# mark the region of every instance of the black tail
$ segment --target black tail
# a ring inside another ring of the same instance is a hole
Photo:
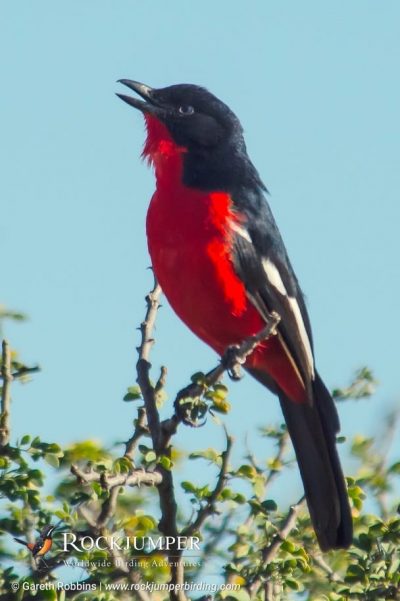
[[[21,539],[14,537],[14,540],[19,543],[25,546],[28,546],[28,543],[25,541]]]
[[[336,435],[339,431],[340,427],[338,415],[332,398],[318,374],[314,383],[314,406],[297,404],[280,394],[280,402],[295,451],[301,474],[311,518],[321,550],[325,551],[337,548],[347,548],[352,542],[352,520],[347,491],[336,447]]]

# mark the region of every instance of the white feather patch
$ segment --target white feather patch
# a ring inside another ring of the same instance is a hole
[[[249,243],[253,243],[252,242],[251,238],[247,230],[239,225],[234,219],[230,219],[229,221],[229,225],[232,230],[240,236],[247,240]]]
[[[309,366],[309,372],[312,379],[315,377],[313,356],[310,342],[297,300],[293,297],[289,297],[278,269],[272,261],[264,258],[262,264],[270,284],[281,294],[287,297],[293,314],[295,318]]]
[[[299,306],[296,299],[292,297],[288,297],[291,308],[296,320],[300,335],[307,358],[310,370],[311,379],[315,379],[314,364],[312,350],[307,332],[304,323]]]
[[[268,279],[271,285],[279,291],[282,295],[287,296],[287,292],[279,272],[277,268],[271,260],[267,259],[263,259],[262,264],[265,271]]]

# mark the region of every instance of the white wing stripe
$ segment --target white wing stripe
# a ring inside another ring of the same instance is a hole
[[[234,219],[230,219],[229,222],[229,227],[236,233],[245,239],[250,243],[252,243],[251,237],[250,236],[247,230],[239,225]]]
[[[288,297],[289,302],[296,320],[300,335],[310,368],[310,375],[313,380],[315,377],[314,368],[314,364],[312,351],[310,343],[304,323],[299,306],[296,299],[292,297]]]
[[[262,264],[265,271],[268,279],[271,285],[279,291],[282,295],[287,296],[287,292],[279,272],[277,268],[274,264],[270,259],[264,259],[262,260]]]
[[[313,356],[311,346],[297,300],[293,297],[289,297],[278,269],[270,259],[263,258],[262,264],[270,284],[282,295],[287,297],[293,314],[295,318],[301,339],[307,359],[309,365],[310,375],[313,380],[315,376]]]

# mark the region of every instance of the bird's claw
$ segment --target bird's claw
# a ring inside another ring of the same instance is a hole
[[[243,375],[240,366],[245,363],[245,359],[244,359],[239,355],[240,347],[237,345],[230,345],[226,350],[224,354],[221,359],[221,362],[227,371],[228,375],[233,381],[237,381],[243,378]]]

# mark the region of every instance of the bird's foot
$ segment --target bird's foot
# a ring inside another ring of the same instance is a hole
[[[221,362],[223,366],[226,370],[229,376],[232,380],[237,381],[243,378],[243,374],[241,369],[241,365],[245,364],[245,360],[240,354],[240,350],[241,350],[239,345],[230,345],[226,350],[221,358]]]

